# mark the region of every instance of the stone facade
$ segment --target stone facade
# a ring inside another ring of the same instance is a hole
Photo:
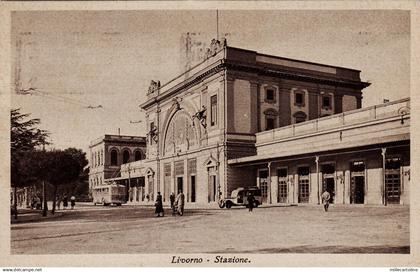
[[[256,172],[255,183],[262,188],[266,203],[319,203],[320,194],[326,189],[333,195],[333,203],[346,204],[409,204],[410,162],[410,99],[400,100],[362,109],[355,110],[255,134],[257,155],[229,160],[227,164],[237,168]]]
[[[185,193],[187,202],[208,203],[217,202],[220,197],[228,195],[237,187],[245,185],[255,185],[258,173],[250,168],[245,170],[229,165],[228,160],[257,155],[256,133],[310,120],[348,110],[360,108],[361,90],[370,84],[360,81],[360,71],[260,54],[254,51],[228,47],[224,44],[207,57],[203,62],[165,84],[148,89],[147,100],[140,105],[146,112],[146,121],[148,129],[146,159],[140,162],[130,163],[121,167],[127,174],[124,178],[144,178],[143,194],[152,201],[160,190],[166,203],[169,199],[169,194],[181,190]]]
[[[108,179],[119,177],[121,177],[120,166],[125,163],[141,160],[145,158],[146,150],[146,142],[145,137],[112,135],[106,135],[91,142],[89,148],[89,188],[90,190],[96,186],[106,184]]]

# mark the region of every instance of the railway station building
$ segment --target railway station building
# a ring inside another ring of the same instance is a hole
[[[131,161],[120,166],[120,177],[106,177],[107,182],[122,181],[130,185],[131,201],[153,200],[159,190],[165,202],[169,202],[169,194],[183,190],[187,203],[217,203],[220,197],[228,196],[235,188],[256,185],[261,187],[265,203],[319,203],[320,194],[325,189],[332,193],[334,203],[355,204],[386,204],[391,203],[408,204],[410,172],[410,100],[404,99],[362,109],[362,90],[371,84],[362,81],[358,70],[262,54],[254,51],[231,47],[217,43],[209,52],[205,60],[162,86],[159,81],[152,81],[147,92],[147,99],[140,106],[145,111],[148,130],[145,140],[145,158],[137,161]]]
[[[106,184],[109,179],[118,179],[121,175],[120,173],[121,165],[127,163],[141,160],[145,158],[146,148],[146,137],[119,135],[105,135],[101,137],[91,141],[89,147],[89,189],[91,194],[92,188],[105,184]]]

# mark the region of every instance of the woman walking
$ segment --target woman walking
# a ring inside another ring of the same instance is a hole
[[[162,200],[162,196],[159,191],[157,194],[157,196],[155,204],[155,214],[157,214],[157,217],[160,217],[161,213],[163,218],[164,214],[164,212]]]

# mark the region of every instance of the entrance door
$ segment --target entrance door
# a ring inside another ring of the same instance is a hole
[[[148,190],[149,200],[154,201],[154,181],[153,176],[148,176]]]
[[[299,167],[298,170],[298,190],[299,188],[298,195],[298,202],[301,203],[308,203],[309,201],[309,167]]]
[[[287,201],[287,169],[285,168],[281,168],[283,169],[278,169],[277,173],[278,175],[278,203],[286,203]]]
[[[266,170],[260,170],[259,173],[259,186],[261,190],[261,199],[262,203],[267,203],[268,195],[268,171]]]
[[[171,186],[171,165],[170,163],[166,163],[165,165],[164,163],[164,191],[163,200],[168,202],[171,191],[170,184]],[[176,194],[178,193],[176,192],[175,192]]]
[[[191,202],[195,202],[196,200],[196,178],[195,176],[191,176]]]
[[[177,191],[179,194],[180,189],[183,193],[183,177],[177,177]]]
[[[351,163],[351,174],[350,195],[350,203],[353,204],[364,204],[365,184],[365,165],[363,161],[356,161]]]
[[[354,190],[353,203],[358,204],[363,204],[364,202],[364,193],[365,187],[364,189],[365,183],[365,181],[363,176],[357,176],[355,177],[354,178]]]
[[[330,203],[334,203],[335,197],[335,165],[333,164],[325,164],[321,167],[323,178],[323,191],[322,189],[323,193],[325,190],[329,192],[331,197],[330,199]]]
[[[209,176],[208,197],[208,201],[210,202],[214,202],[216,199],[216,177],[215,175],[211,175]]]
[[[400,158],[390,158],[386,160],[385,181],[385,194],[387,203],[394,204],[399,204],[400,202],[401,177],[400,176],[401,161]]]

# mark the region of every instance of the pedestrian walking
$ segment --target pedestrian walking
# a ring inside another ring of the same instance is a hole
[[[248,192],[247,200],[249,212],[252,212],[253,210],[255,199],[251,192]]]
[[[164,211],[163,207],[162,196],[160,192],[159,193],[158,191],[156,200],[155,205],[155,214],[157,214],[157,217],[160,217],[161,213],[163,218],[164,216]]]
[[[330,193],[326,190],[322,193],[321,197],[325,212],[327,212],[329,207],[329,202],[331,197]]]
[[[56,200],[57,206],[57,210],[60,210],[61,206],[62,199],[61,196],[57,195]]]
[[[68,205],[68,198],[66,194],[63,196],[63,208],[64,210],[67,209]]]
[[[75,202],[76,200],[75,196],[71,196],[70,200],[71,204],[71,209],[73,210],[75,206]]]
[[[172,212],[172,215],[175,215],[175,196],[173,192],[172,192],[170,196],[170,204]]]
[[[182,191],[183,190],[179,190],[179,194],[177,196],[176,201],[176,205],[178,214],[182,216],[184,212],[185,196]]]

